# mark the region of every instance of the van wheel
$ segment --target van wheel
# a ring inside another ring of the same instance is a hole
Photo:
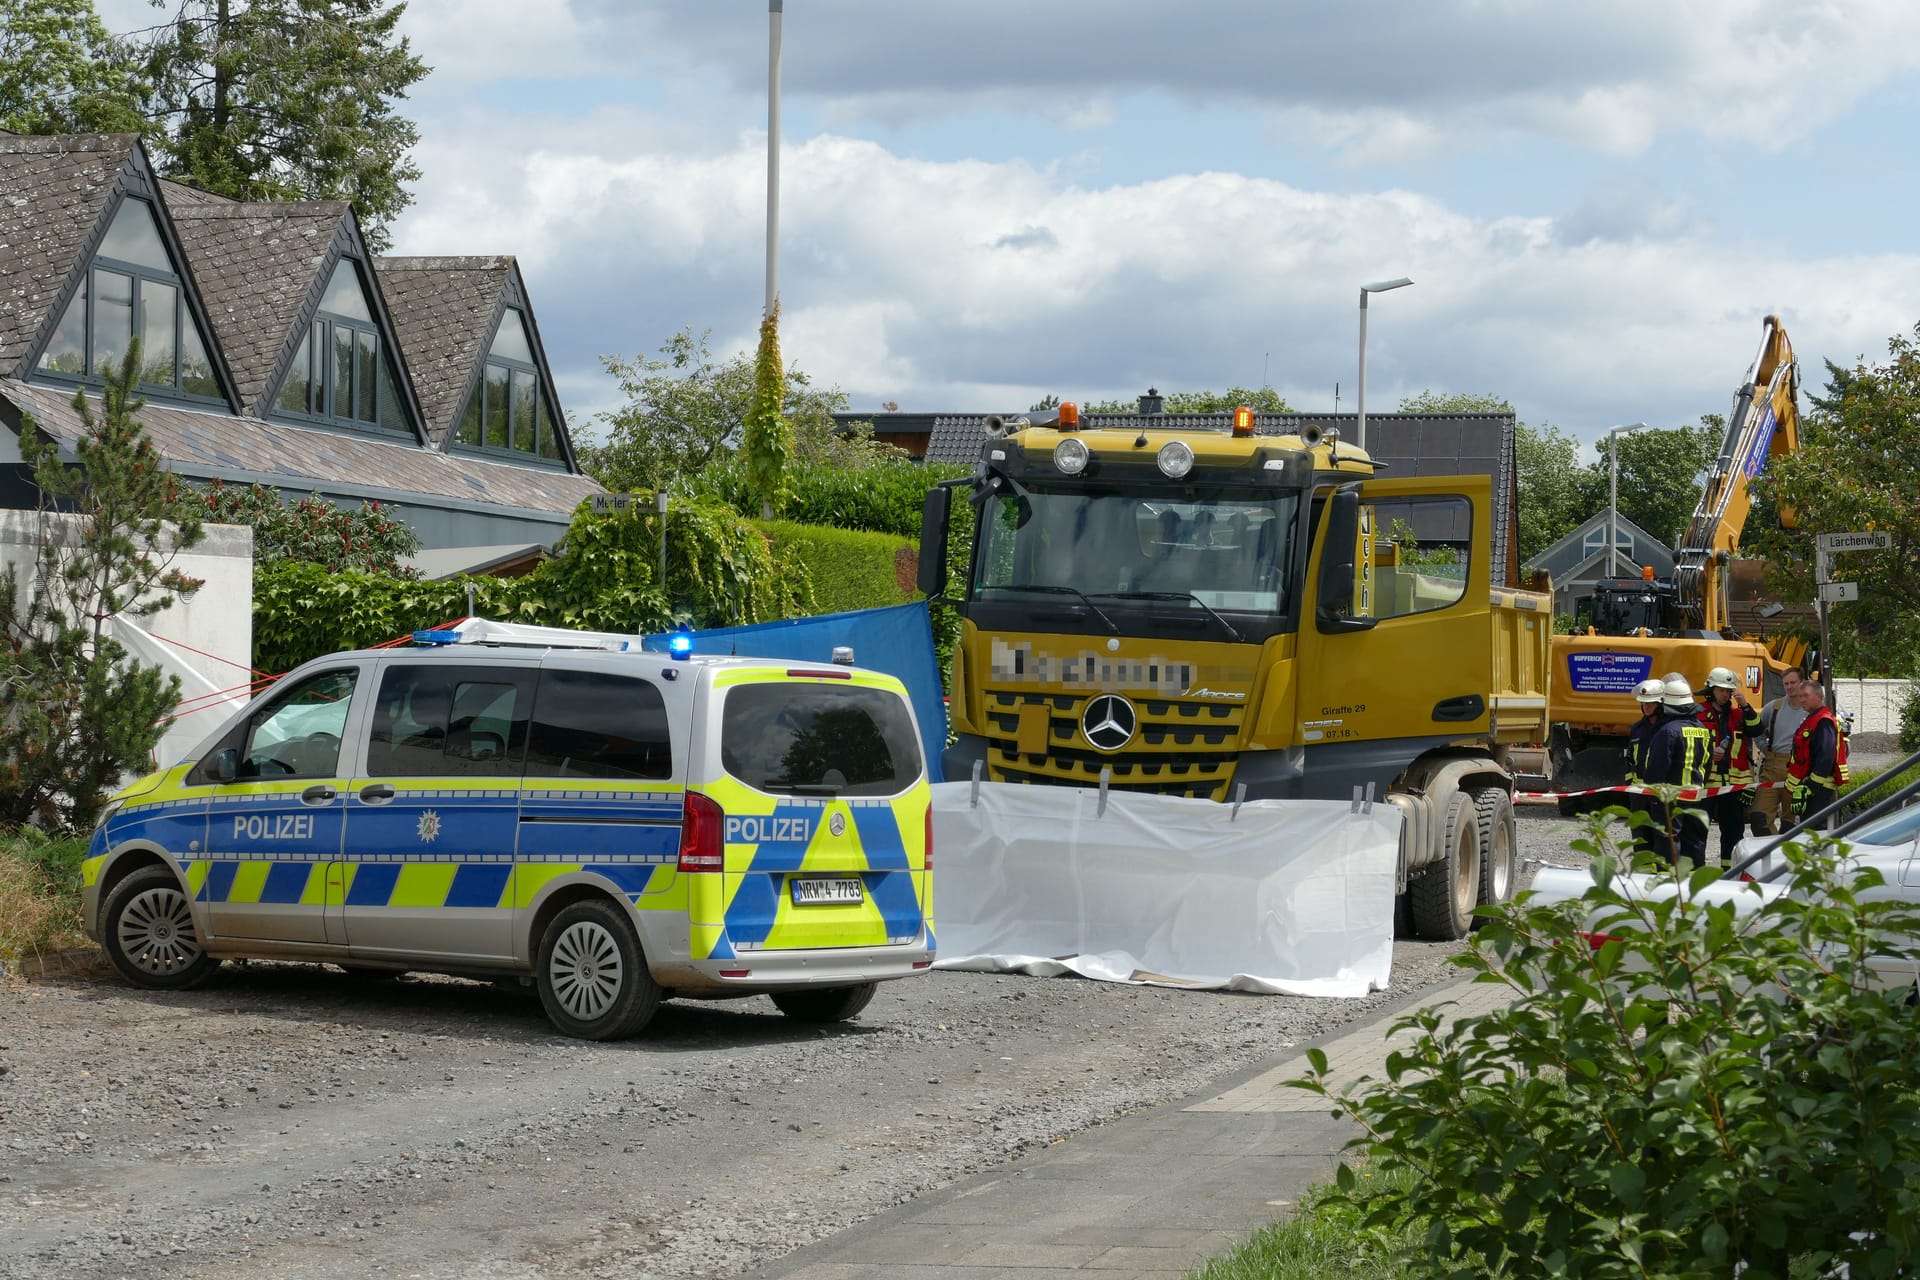
[[[1494,786],[1477,789],[1472,794],[1477,813],[1481,866],[1479,905],[1491,905],[1511,900],[1517,881],[1517,835],[1513,805],[1504,788]]]
[[[813,1023],[831,1023],[849,1020],[865,1009],[874,997],[878,983],[868,982],[856,986],[783,992],[771,995],[772,1001],[783,1014],[798,1021]]]
[[[1420,937],[1431,940],[1456,940],[1465,936],[1473,924],[1472,912],[1479,900],[1481,880],[1481,844],[1475,803],[1467,794],[1457,791],[1447,797],[1441,847],[1442,858],[1408,886],[1415,929]]]
[[[129,875],[110,895],[103,918],[105,948],[112,964],[125,978],[139,986],[158,989],[184,990],[204,983],[221,963],[204,952],[194,928],[188,896],[173,874],[163,867],[150,867]]]
[[[550,1022],[565,1035],[592,1040],[612,1040],[638,1033],[654,1015],[663,996],[647,967],[634,928],[620,907],[602,898],[577,902],[559,911],[541,938],[535,984]]]

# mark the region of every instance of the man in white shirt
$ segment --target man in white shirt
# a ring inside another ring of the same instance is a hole
[[[1785,786],[1792,755],[1794,736],[1808,714],[1799,704],[1799,691],[1805,676],[1796,668],[1790,668],[1783,675],[1785,694],[1766,703],[1761,710],[1761,729],[1756,745],[1766,752],[1759,773],[1759,782],[1777,784],[1761,787],[1750,815],[1751,830],[1756,834],[1775,834],[1784,827],[1780,819],[1790,816],[1789,791]]]

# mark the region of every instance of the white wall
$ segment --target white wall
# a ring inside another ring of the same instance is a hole
[[[1848,678],[1834,677],[1829,703],[1853,715],[1852,732],[1899,733],[1899,716],[1909,682],[1904,680]]]
[[[207,525],[203,541],[175,558],[173,567],[205,584],[191,597],[149,617],[133,620],[141,629],[170,645],[154,654],[158,664],[183,678],[182,700],[215,690],[227,690],[250,682],[252,591],[252,529],[244,526]],[[40,535],[39,514],[32,511],[0,510],[0,572],[10,565],[20,573],[23,592],[29,586]],[[180,760],[225,714],[224,708],[218,713],[187,718],[164,739],[159,752],[162,765]]]

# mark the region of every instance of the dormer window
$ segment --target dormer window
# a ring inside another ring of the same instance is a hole
[[[517,309],[505,309],[486,357],[482,379],[470,395],[453,441],[460,445],[563,462],[564,455],[543,388],[523,318]]]
[[[185,301],[184,289],[157,227],[152,207],[144,200],[128,197],[121,203],[79,289],[38,361],[39,373],[98,383],[124,358],[135,336],[141,341],[141,388],[189,398],[223,399],[201,332]]]
[[[335,424],[399,432],[409,430],[390,366],[355,260],[343,257],[336,265],[308,333],[302,339],[274,405],[279,415],[326,420]]]

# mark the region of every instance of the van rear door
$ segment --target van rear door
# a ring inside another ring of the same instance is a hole
[[[720,697],[719,768],[701,789],[723,809],[725,930],[736,951],[910,945],[923,935],[928,789],[918,733],[903,694],[869,673],[826,669],[815,671],[747,668],[716,673],[713,689]]]

